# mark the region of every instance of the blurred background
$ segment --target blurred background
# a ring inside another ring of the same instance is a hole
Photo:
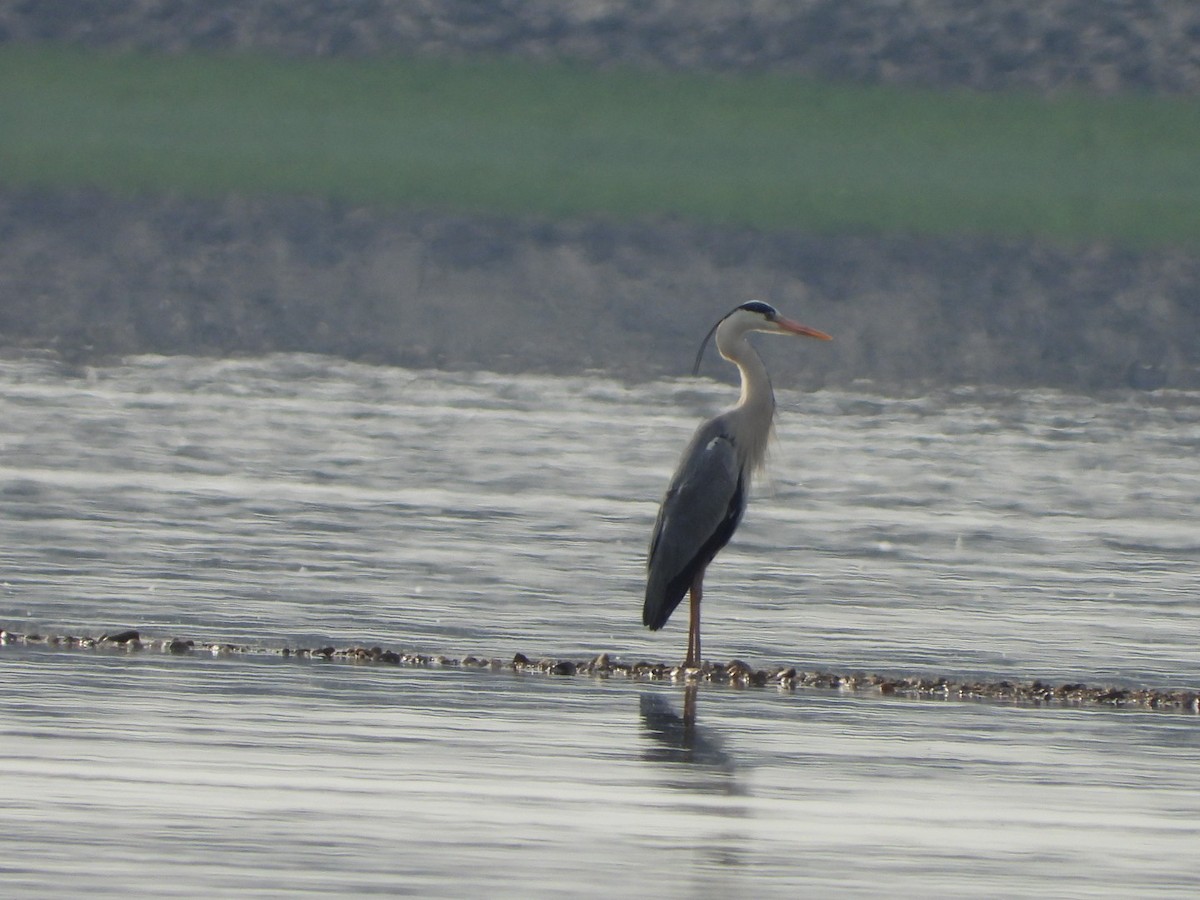
[[[1200,386],[1200,6],[1187,1],[941,0],[763,2],[572,0],[365,2],[2,0],[0,22],[0,345],[91,363],[127,353],[242,355],[298,350],[399,366],[572,374],[596,369],[629,380],[685,373],[709,324],[734,305],[755,297],[837,337],[827,353],[763,346],[778,382],[803,388],[864,382],[884,391],[959,384],[1040,385],[1091,391]]]

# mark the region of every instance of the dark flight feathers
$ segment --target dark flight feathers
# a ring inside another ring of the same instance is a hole
[[[689,589],[697,573],[707,566],[734,533],[746,506],[746,484],[741,472],[733,439],[725,427],[724,415],[700,426],[684,453],[679,467],[667,490],[651,539],[648,562],[648,576],[642,622],[654,630],[662,628]]]

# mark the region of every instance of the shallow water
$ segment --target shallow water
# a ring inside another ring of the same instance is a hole
[[[916,702],[814,691],[699,689],[696,726],[684,727],[682,687],[450,670],[402,670],[257,659],[96,655],[0,647],[4,741],[0,756],[0,883],[14,893],[402,893],[450,895],[563,891],[694,896],[829,894],[1193,894],[1200,886],[1191,858],[1200,830],[1200,720],[1190,715]],[[146,633],[274,644],[374,643],[428,653],[676,659],[685,647],[683,616],[656,635],[639,628],[641,565],[658,498],[695,423],[737,393],[726,384],[687,380],[629,386],[610,380],[414,372],[287,355],[263,360],[136,359],[124,366],[71,371],[31,358],[0,362],[0,561],[0,626],[88,634],[136,626]],[[1084,398],[1052,392],[950,392],[904,401],[849,391],[780,392],[779,435],[740,532],[706,579],[705,648],[710,658],[897,673],[1200,688],[1200,604],[1197,600],[1200,396],[1180,393]]]

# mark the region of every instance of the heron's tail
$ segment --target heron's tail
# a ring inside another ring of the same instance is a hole
[[[665,576],[652,567],[648,575],[643,612],[643,624],[653,630],[658,630],[664,627],[673,612],[682,600],[692,580],[689,572],[681,573],[672,579]]]

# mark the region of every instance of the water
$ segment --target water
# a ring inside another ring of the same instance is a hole
[[[673,685],[240,658],[102,655],[1,647],[0,886],[10,895],[390,893],[441,896],[571,893],[690,897],[831,895],[1195,895],[1200,883],[1192,858],[1200,833],[1200,719],[1180,714],[905,701],[867,695],[700,687],[695,728],[683,726],[684,689]],[[730,386],[695,380],[626,385],[607,379],[414,372],[290,355],[262,360],[132,359],[127,365],[70,371],[34,358],[0,361],[0,624],[13,630],[88,633],[135,627],[146,633],[275,645],[372,643],[425,653],[679,659],[686,644],[682,616],[656,635],[639,628],[641,565],[658,498],[696,421],[730,400]],[[945,392],[909,400],[850,391],[780,392],[779,435],[740,532],[706,579],[705,648],[709,658],[890,673],[1200,688],[1200,603],[1197,599],[1200,396],[1182,393],[1085,398],[1053,392]]]

